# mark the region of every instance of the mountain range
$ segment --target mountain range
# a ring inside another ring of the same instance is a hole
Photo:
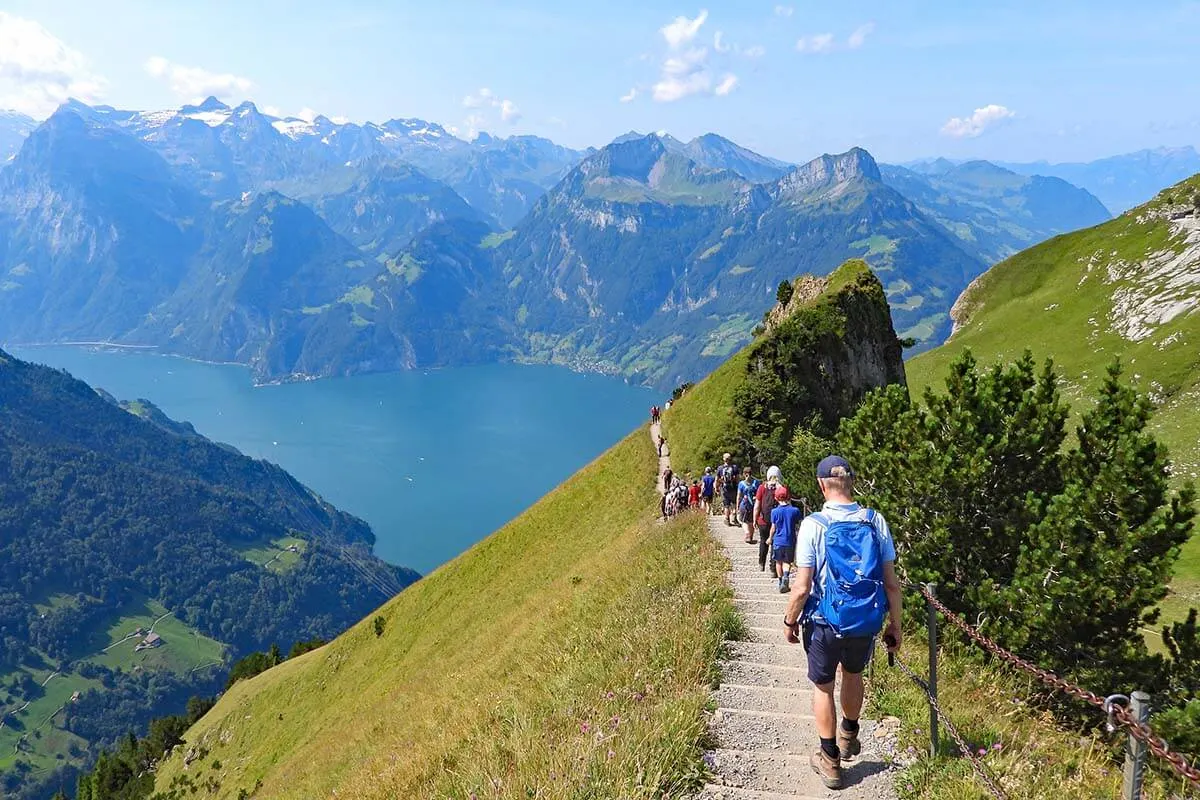
[[[1057,178],[1026,178],[984,162],[939,171],[881,167],[859,148],[796,166],[760,155],[711,133],[685,143],[666,135],[629,133],[599,150],[577,151],[534,137],[459,139],[437,124],[407,118],[367,124],[271,117],[248,102],[232,108],[212,98],[168,112],[134,112],[70,101],[31,134],[0,176],[0,342],[103,341],[149,345],[190,357],[249,364],[260,381],[513,359],[571,364],[666,387],[701,376],[749,338],[782,282],[801,272],[827,273],[847,258],[863,256],[883,278],[901,332],[923,349],[945,338],[952,298],[992,262],[1048,236],[1103,221],[1108,215],[1095,198]]]
[[[1024,175],[1038,175],[1058,177],[1088,190],[1098,197],[1113,214],[1118,214],[1150,200],[1161,190],[1200,172],[1200,153],[1192,146],[1152,148],[1087,162],[1051,163],[1043,161],[1028,163],[996,162],[1001,166]]]

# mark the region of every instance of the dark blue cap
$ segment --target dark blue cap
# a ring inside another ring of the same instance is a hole
[[[830,455],[820,461],[817,467],[817,477],[820,479],[839,477],[845,477],[854,478],[854,473],[848,462],[842,457],[835,455]]]

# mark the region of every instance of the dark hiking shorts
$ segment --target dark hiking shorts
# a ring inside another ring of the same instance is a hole
[[[778,563],[791,564],[795,562],[795,545],[789,546],[775,546],[773,551],[774,553],[773,560]]]
[[[869,662],[873,651],[874,637],[848,637],[839,639],[829,626],[810,623],[803,627],[803,645],[807,655],[808,665],[808,677],[814,684],[821,685],[831,683],[835,680],[837,668],[840,664],[846,673],[855,674],[862,673]]]

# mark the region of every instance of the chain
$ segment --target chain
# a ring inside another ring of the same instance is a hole
[[[1002,660],[1019,668],[1049,686],[1086,702],[1105,711],[1109,715],[1110,723],[1114,720],[1129,729],[1130,735],[1147,745],[1154,755],[1166,761],[1177,773],[1196,786],[1200,786],[1200,769],[1192,766],[1182,754],[1171,752],[1168,743],[1148,726],[1135,720],[1124,705],[1115,704],[1020,657],[1002,647],[980,632],[944,605],[923,586],[915,586],[926,600],[950,622],[983,648]]]
[[[973,770],[979,779],[997,800],[1007,800],[1007,796],[990,774],[980,758],[978,758],[950,720],[940,707],[936,699],[930,691],[927,682],[917,674],[897,656],[895,660],[896,665],[920,688],[945,728],[950,734],[956,743],[960,751],[969,762]]]

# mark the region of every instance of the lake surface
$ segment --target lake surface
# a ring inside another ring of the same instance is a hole
[[[78,347],[14,347],[9,350],[20,358],[61,368],[123,400],[148,398],[174,419],[191,422],[202,435],[234,445],[247,455],[276,462],[335,505],[368,521],[377,536],[376,553],[386,560],[428,573],[498,528],[641,423],[658,395],[615,378],[580,374],[559,367],[499,365],[368,375],[254,388],[247,368],[206,364],[144,352],[100,350]]]

